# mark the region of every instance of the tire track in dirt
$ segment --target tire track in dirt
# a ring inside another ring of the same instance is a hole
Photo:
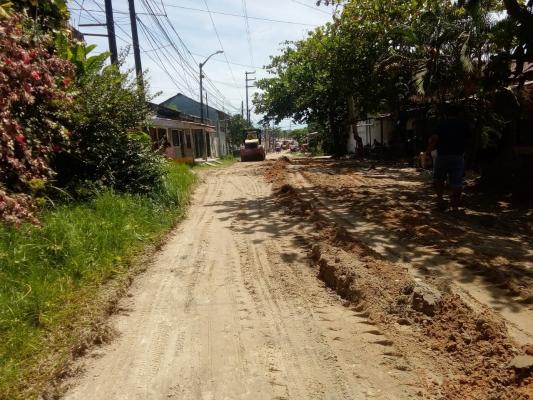
[[[116,340],[83,360],[85,373],[69,383],[66,400],[131,399],[356,399],[415,399],[420,386],[419,377],[409,371],[397,372],[383,355],[383,346],[371,342],[377,337],[369,332],[365,317],[346,307],[316,279],[316,271],[309,268],[304,249],[299,248],[306,242],[300,228],[284,220],[270,201],[270,187],[259,179],[259,164],[239,164],[227,169],[207,173],[193,200],[187,217],[170,238],[152,265],[131,287],[130,296],[122,301],[121,308],[129,312],[114,316],[110,322],[119,334]]]

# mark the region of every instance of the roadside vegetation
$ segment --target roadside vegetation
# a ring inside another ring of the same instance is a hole
[[[26,223],[18,227],[6,225],[0,226],[0,373],[0,399],[26,398],[38,395],[33,390],[46,387],[52,373],[63,367],[85,331],[91,326],[92,320],[101,314],[99,299],[103,284],[112,279],[120,279],[128,274],[136,257],[147,245],[156,243],[175,223],[183,213],[195,177],[185,165],[169,165],[167,173],[158,188],[148,195],[121,194],[106,190],[87,201],[59,205],[42,211],[39,215],[41,226]],[[34,386],[26,386],[31,382]]]
[[[528,169],[516,159],[515,147],[533,144],[530,126],[533,113],[533,91],[525,84],[533,78],[533,30],[533,6],[531,2],[515,0],[457,1],[433,1],[338,0],[321,2],[338,7],[334,21],[309,32],[306,39],[286,43],[280,54],[274,55],[268,68],[273,77],[258,80],[257,87],[261,90],[253,99],[257,112],[265,114],[265,121],[279,122],[290,117],[296,122],[314,124],[320,134],[325,151],[337,155],[345,154],[348,136],[352,134],[362,153],[362,141],[356,130],[357,122],[377,114],[390,114],[394,121],[396,142],[389,145],[398,154],[407,155],[406,147],[424,150],[433,125],[442,115],[447,104],[457,104],[462,108],[474,134],[467,152],[468,166],[479,168],[493,187],[502,186],[513,189],[523,189]],[[425,135],[412,136],[407,126],[409,115],[416,114],[418,127],[426,127]]]
[[[206,163],[208,162],[195,163],[192,167],[193,171],[200,171],[212,169],[216,169],[231,166],[236,162],[240,160],[232,155],[228,155],[219,158],[216,162],[212,162]]]
[[[154,247],[183,214],[196,179],[189,167],[168,162],[154,150],[145,129],[149,124],[147,83],[131,78],[130,71],[122,72],[119,65],[108,65],[108,53],[92,56],[93,48],[73,39],[68,27],[68,10],[64,1],[44,2],[23,1],[11,2],[0,0],[0,76],[9,77],[0,81],[0,399],[19,399],[36,398],[66,371],[65,367],[86,341],[102,336],[94,326],[106,313],[114,296],[108,292],[125,287],[145,248]]]

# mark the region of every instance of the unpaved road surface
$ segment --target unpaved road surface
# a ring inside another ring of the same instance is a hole
[[[229,168],[209,171],[195,194],[188,216],[171,237],[147,272],[138,278],[111,323],[119,333],[111,344],[95,349],[83,362],[84,372],[71,384],[66,396],[67,400],[162,399],[404,399],[426,397],[424,371],[406,365],[395,353],[392,341],[368,320],[368,315],[348,305],[316,278],[317,271],[310,266],[304,238],[311,228],[279,212],[271,197],[271,187],[263,180],[260,164],[237,164]]]
[[[478,204],[481,194],[467,193],[465,214],[458,215],[430,212],[433,191],[414,168],[379,167],[370,169],[364,166],[348,162],[344,163],[319,161],[300,165],[296,162],[288,168],[289,182],[322,206],[320,212],[349,231],[354,236],[380,254],[392,261],[409,269],[412,275],[423,280],[437,280],[453,286],[474,309],[478,303],[489,307],[504,318],[512,336],[522,344],[533,343],[533,261],[532,210],[525,207],[513,209],[507,204],[497,208],[498,202],[489,199],[485,202],[498,209],[492,210],[485,204]]]

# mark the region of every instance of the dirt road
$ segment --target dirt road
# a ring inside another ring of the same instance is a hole
[[[208,172],[197,191],[186,220],[181,224],[144,275],[139,277],[121,306],[121,312],[111,320],[119,335],[110,345],[96,349],[83,361],[84,371],[73,383],[66,395],[67,400],[161,399],[404,399],[425,397],[424,372],[407,366],[408,361],[397,356],[392,341],[368,320],[368,315],[350,307],[316,278],[317,272],[309,265],[304,237],[313,226],[303,225],[280,213],[272,199],[270,185],[264,182],[259,164],[237,164],[232,167]]]

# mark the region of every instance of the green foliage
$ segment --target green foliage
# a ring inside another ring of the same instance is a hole
[[[243,141],[243,130],[253,128],[240,114],[236,114],[231,117],[229,121],[227,135],[227,139],[230,145],[230,148],[238,148]]]
[[[23,219],[32,218],[31,212],[34,203],[29,195],[33,194],[32,183],[49,181],[53,176],[53,172],[50,168],[50,158],[68,144],[68,132],[64,125],[73,98],[67,92],[72,73],[72,64],[47,51],[52,42],[48,36],[31,36],[25,27],[27,20],[18,15],[14,15],[9,18],[0,20],[0,190],[0,219],[18,223]]]
[[[87,203],[61,206],[43,213],[41,217],[42,229],[26,223],[19,228],[0,224],[0,377],[0,399],[36,398],[38,390],[50,380],[50,374],[58,367],[45,362],[53,352],[56,361],[67,356],[81,331],[88,328],[91,318],[87,313],[98,296],[99,286],[109,278],[120,276],[128,270],[132,257],[148,243],[152,243],[174,224],[177,218],[182,215],[195,179],[189,168],[182,165],[170,164],[165,166],[166,173],[160,185],[148,196],[117,194],[110,191],[102,193]],[[32,385],[26,385],[31,377]]]
[[[5,3],[10,4],[11,11],[23,13],[30,17],[34,18],[42,30],[46,32],[51,31],[66,30],[69,17],[70,16],[66,0],[18,0]],[[2,8],[1,3],[0,8]]]
[[[294,129],[288,132],[288,136],[293,139],[294,139],[299,143],[305,143],[307,139],[307,136],[309,132],[307,127],[303,128],[297,129]]]
[[[79,194],[86,192],[88,181],[90,186],[112,188],[121,192],[138,193],[148,193],[159,184],[162,174],[162,157],[152,150],[148,135],[138,130],[142,127],[147,126],[149,113],[145,91],[138,88],[137,80],[131,79],[127,73],[121,73],[115,65],[104,66],[107,55],[88,56],[93,46],[85,47],[79,44],[69,47],[64,47],[58,38],[58,44],[64,55],[72,61],[76,67],[76,86],[75,105],[72,111],[72,126],[71,145],[68,152],[57,157],[55,167],[58,173],[58,184],[72,188]]]
[[[343,152],[348,130],[357,120],[377,112],[390,112],[397,116],[409,109],[438,109],[443,103],[463,99],[472,99],[469,109],[478,134],[498,131],[502,124],[482,125],[502,118],[479,118],[482,112],[501,113],[494,103],[495,97],[511,83],[511,59],[529,61],[531,36],[526,34],[533,24],[528,24],[532,2],[528,7],[520,6],[514,17],[511,11],[513,0],[504,0],[510,17],[498,22],[494,16],[503,9],[501,2],[494,0],[462,1],[458,2],[434,0],[347,0],[342,1],[325,1],[326,4],[343,4],[342,11],[337,13],[333,21],[310,32],[306,39],[286,44],[280,55],[274,56],[268,68],[272,76],[258,81],[257,86],[263,91],[253,98],[257,111],[265,114],[265,120],[278,122],[285,118],[291,118],[300,123],[316,123],[326,146],[336,153]],[[523,72],[518,81],[523,82],[525,76]],[[517,62],[517,75],[521,64]],[[398,130],[405,129],[400,123]]]

